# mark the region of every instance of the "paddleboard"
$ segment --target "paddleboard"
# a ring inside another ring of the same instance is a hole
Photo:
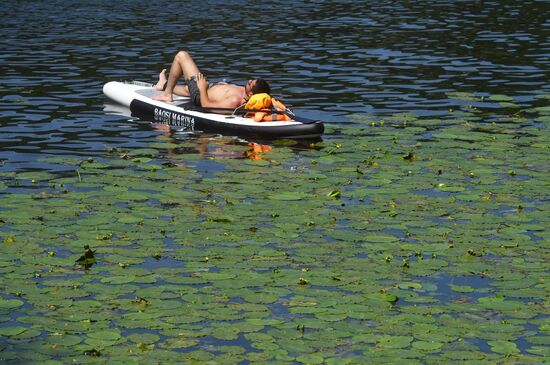
[[[129,108],[132,115],[142,119],[169,125],[176,128],[195,131],[212,132],[233,135],[247,135],[268,138],[315,138],[321,136],[325,130],[322,122],[294,116],[292,121],[280,121],[256,122],[251,118],[236,114],[230,115],[217,114],[194,106],[188,97],[175,96],[172,102],[155,101],[151,98],[160,92],[151,84],[136,81],[130,82],[121,82],[113,81],[105,84],[103,88],[104,94],[113,101]]]

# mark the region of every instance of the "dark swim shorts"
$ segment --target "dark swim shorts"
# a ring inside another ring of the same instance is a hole
[[[196,76],[192,76],[186,81],[190,95],[190,97],[191,101],[197,106],[201,107],[200,92],[197,85],[197,83]],[[213,83],[209,83],[208,88],[212,87],[214,85]]]
[[[191,78],[186,81],[190,95],[190,98],[194,105],[201,107],[200,96],[200,92],[198,88],[196,80],[196,76],[191,76]]]

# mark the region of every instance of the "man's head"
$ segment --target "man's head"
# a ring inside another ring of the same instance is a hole
[[[253,94],[264,93],[270,94],[271,90],[269,84],[264,79],[260,78],[256,78],[255,81],[256,81],[254,87],[252,88],[252,92]]]
[[[266,93],[270,95],[271,91],[269,84],[264,79],[260,78],[249,79],[245,88],[247,93],[250,95],[262,93]]]

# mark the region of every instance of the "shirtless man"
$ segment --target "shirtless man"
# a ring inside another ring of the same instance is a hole
[[[223,108],[234,109],[246,103],[250,96],[257,93],[270,93],[270,88],[267,82],[261,78],[249,79],[245,86],[241,86],[222,82],[216,84],[210,85],[204,76],[199,70],[189,53],[185,51],[179,51],[176,55],[171,66],[168,79],[166,77],[166,69],[162,70],[159,76],[159,80],[156,86],[157,90],[165,90],[152,98],[156,100],[171,102],[173,99],[172,93],[183,96],[190,96],[195,105],[207,108]],[[177,81],[183,75],[187,85],[177,85]]]

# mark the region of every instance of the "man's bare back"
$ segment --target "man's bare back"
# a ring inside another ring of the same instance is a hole
[[[156,86],[157,90],[165,90],[152,99],[170,102],[173,100],[173,94],[184,96],[189,96],[196,105],[208,108],[224,108],[233,109],[238,107],[245,103],[251,95],[257,92],[271,92],[268,85],[263,79],[258,88],[256,87],[259,79],[250,79],[245,86],[241,86],[222,82],[210,86],[204,76],[200,71],[189,54],[185,51],[181,51],[176,54],[167,79],[165,69],[159,74],[159,80]],[[183,75],[187,85],[177,85],[177,81]]]

